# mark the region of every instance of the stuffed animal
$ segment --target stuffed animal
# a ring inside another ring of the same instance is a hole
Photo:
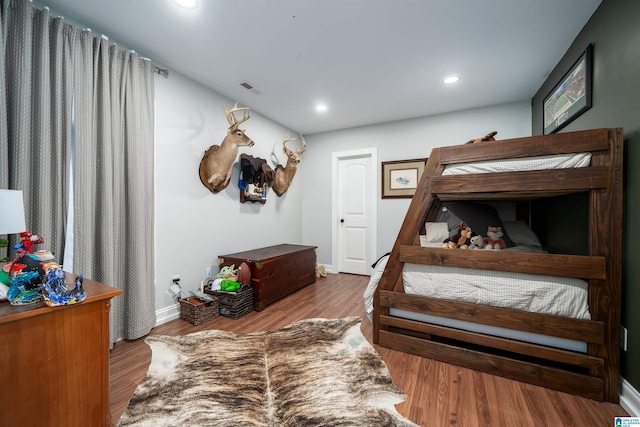
[[[506,244],[502,237],[504,234],[501,227],[495,226],[489,226],[488,228],[487,235],[484,239],[485,245],[486,243],[485,249],[490,250],[500,250],[506,248]]]
[[[230,265],[232,266],[228,266],[222,267],[220,271],[215,277],[227,280],[236,281],[237,279],[237,269],[234,269],[236,265]]]
[[[472,229],[463,222],[460,226],[459,231],[453,236],[444,240],[443,243],[443,247],[453,249],[457,248],[462,249],[467,249],[470,243],[470,239],[472,236]]]
[[[327,276],[326,269],[324,265],[318,264],[316,266],[316,278],[326,278]]]
[[[497,131],[493,131],[485,136],[480,138],[473,139],[465,143],[467,144],[471,144],[480,142],[491,141],[495,141],[495,138],[494,138],[497,133]]]
[[[483,236],[479,234],[476,234],[470,238],[469,250],[470,249],[474,250],[479,249],[484,249],[485,245]]]

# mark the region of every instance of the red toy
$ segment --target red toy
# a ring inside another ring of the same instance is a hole
[[[34,245],[37,244],[44,243],[44,238],[34,235],[29,231],[25,231],[20,234],[21,238],[21,242],[14,247],[17,251],[19,255],[23,255],[32,253]]]

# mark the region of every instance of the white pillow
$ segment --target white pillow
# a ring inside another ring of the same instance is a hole
[[[425,222],[426,236],[426,241],[430,243],[442,243],[445,239],[449,238],[449,231],[447,222]]]
[[[504,221],[503,224],[506,232],[510,237],[513,242],[517,245],[536,246],[541,247],[542,245],[538,238],[532,230],[522,221]]]

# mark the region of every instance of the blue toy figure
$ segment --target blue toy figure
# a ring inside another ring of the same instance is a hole
[[[76,283],[74,289],[68,289],[64,278],[64,274],[62,270],[57,268],[53,268],[48,271],[47,280],[45,284],[44,295],[45,303],[50,306],[56,306],[72,304],[81,302],[86,298],[86,294],[82,286],[83,280],[83,276],[81,275],[76,278]]]

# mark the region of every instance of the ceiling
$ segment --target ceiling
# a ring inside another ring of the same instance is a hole
[[[158,65],[180,73],[257,112],[296,131],[307,134],[531,99],[601,2],[597,0],[200,0],[196,10],[181,9],[170,0],[40,0],[54,11],[152,59]],[[460,75],[460,82],[446,87],[441,80],[450,74]],[[251,92],[239,85],[244,81],[251,83],[260,93]],[[326,103],[327,111],[318,114],[315,109],[316,103]]]

